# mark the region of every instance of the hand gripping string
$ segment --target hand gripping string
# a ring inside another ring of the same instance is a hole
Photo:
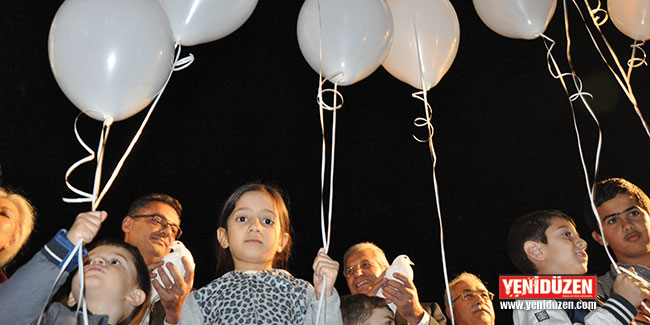
[[[80,198],[63,198],[63,202],[70,203],[91,202],[92,211],[96,211],[99,204],[119,173],[124,163],[141,134],[169,81],[173,72],[181,70],[187,67],[193,62],[194,58],[192,54],[179,60],[181,49],[181,44],[176,44],[176,53],[173,67],[168,76],[164,84],[156,96],[140,127],[120,160],[116,166],[111,176],[100,193],[101,173],[105,146],[110,128],[113,121],[112,117],[108,116],[105,118],[100,137],[100,141],[97,152],[97,166],[92,194],[80,190],[71,185],[68,181],[70,174],[79,166],[95,159],[95,153],[84,143],[79,134],[77,128],[77,122],[79,114],[75,120],[74,127],[75,134],[79,142],[90,155],[73,164],[67,171],[65,177],[65,181],[68,188],[82,197]]]
[[[582,82],[573,69],[569,52],[569,45],[567,45],[567,58],[572,71],[571,73],[561,73],[559,68],[552,54],[552,50],[556,42],[542,33],[541,36],[547,49],[547,62],[550,74],[556,79],[559,79],[569,99],[578,148],[578,150],[583,170],[588,195],[594,212],[602,234],[602,226],[595,207],[593,204],[593,184],[589,176],[580,139],[580,134],[575,114],[575,110],[573,102],[580,98],[596,124],[598,131],[598,142],[595,159],[593,179],[595,180],[597,176],[602,142],[602,133],[598,119],[585,98],[587,96],[594,98],[592,95],[582,90]],[[578,92],[570,95],[563,77],[571,76],[577,91]],[[616,265],[613,258],[608,250],[606,249],[607,256],[612,264]],[[607,245],[603,235],[604,244],[605,248]],[[570,39],[566,42],[570,45]]]
[[[440,231],[441,256],[445,286],[446,288],[448,305],[452,306],[450,294],[448,271],[446,263],[446,258],[444,242],[444,235],[439,196],[439,191],[436,174],[436,166],[437,158],[433,142],[434,128],[432,122],[432,106],[428,103],[427,94],[428,88],[424,79],[424,67],[421,44],[419,39],[414,5],[414,1],[410,0],[410,10],[412,22],[417,49],[419,72],[422,91],[413,93],[412,97],[420,100],[424,103],[425,117],[419,117],[414,120],[415,127],[426,127],[428,136],[426,140],[422,140],[413,135],[414,139],[419,142],[427,142],[432,160],[432,180],[434,187],[434,195]],[[451,319],[451,325],[455,324],[454,316],[452,312]]]
[[[627,74],[622,67],[616,54],[602,31],[600,27],[604,22],[599,19],[596,14],[604,10],[600,8],[600,1],[598,1],[598,6],[596,9],[592,9],[589,3],[589,0],[584,0],[593,24],[598,31],[610,54],[620,74],[620,76],[608,62],[596,41],[586,22],[586,20],[580,8],[575,0],[572,0],[580,15],[580,16],[585,24],[586,29],[589,34],[591,39],[602,59],[605,63],[632,104],[636,113],[640,120],[649,138],[650,136],[650,128],[644,118],[638,106],[638,104],[631,85],[630,77],[632,68],[637,67],[633,65],[628,67],[629,70]],[[637,62],[634,56],[636,47],[633,47],[632,62]]]

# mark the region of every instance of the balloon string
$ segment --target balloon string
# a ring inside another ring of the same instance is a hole
[[[51,288],[50,293],[43,306],[38,319],[37,325],[41,324],[47,307],[55,292],[56,286],[63,274],[72,260],[76,256],[78,258],[80,286],[79,295],[80,299],[83,300],[83,286],[84,284],[82,280],[83,278],[83,250],[82,248],[84,244],[83,239],[80,239],[74,247],[67,257],[62,263],[60,270]],[[83,302],[84,324],[88,324],[86,304],[85,306],[85,299]],[[78,307],[77,310],[78,313]]]
[[[636,40],[631,46],[632,50],[631,58],[627,62],[628,68],[627,79],[630,80],[632,70],[643,65],[648,65],[646,61],[646,54],[642,47],[646,42],[642,40]],[[641,51],[643,58],[636,57],[636,50]]]
[[[324,251],[328,254],[331,237],[331,227],[333,203],[334,175],[335,150],[336,128],[336,111],[343,106],[343,99],[342,95],[338,90],[338,84],[335,83],[333,89],[323,89],[324,84],[328,78],[323,78],[322,69],[323,62],[322,39],[322,22],[320,0],[317,0],[319,31],[319,81],[317,98],[317,102],[319,106],[319,113],[322,137],[321,180],[320,202],[321,222],[321,232]],[[329,190],[327,218],[327,231],[325,227],[324,194],[325,190],[326,152],[326,136],[324,118],[324,110],[332,111],[332,126],[331,139],[332,147],[330,153],[330,167]],[[320,324],[322,315],[322,323],[326,324],[326,301],[325,297],[327,280],[324,276],[316,318],[316,324]],[[326,104],[323,98],[324,93],[332,93],[333,99],[333,105],[331,106]],[[339,71],[330,76],[329,79],[344,74]],[[340,97],[340,103],[337,102]]]
[[[580,98],[587,109],[595,123],[598,130],[598,141],[595,158],[593,181],[595,181],[598,171],[600,155],[602,144],[602,131],[598,120],[595,114],[586,100],[585,96],[593,97],[592,95],[582,90],[582,82],[573,69],[571,61],[570,48],[567,44],[567,58],[572,71],[571,73],[561,73],[552,53],[555,41],[543,34],[541,34],[545,46],[547,50],[547,64],[551,75],[560,81],[564,90],[568,97],[576,136],[579,155],[582,166],[588,195],[602,235],[602,225],[593,201],[593,183],[590,179],[584,156],[579,129],[576,118],[575,110],[573,102]],[[563,78],[571,76],[577,92],[571,95]],[[614,260],[609,251],[605,249],[610,262],[614,265],[616,265]],[[604,247],[607,247],[606,242],[603,235]],[[566,15],[565,9],[565,22],[568,22]],[[566,43],[570,45],[570,38]],[[567,39],[569,36],[567,26]]]
[[[419,38],[417,26],[415,5],[413,0],[410,0],[410,11],[417,51],[420,80],[422,91],[413,93],[412,97],[420,100],[424,103],[425,117],[419,117],[414,120],[415,127],[426,127],[428,136],[426,140],[420,140],[414,135],[415,140],[419,142],[427,142],[432,162],[432,180],[434,188],[434,194],[440,231],[441,257],[445,287],[447,293],[446,298],[449,306],[453,306],[449,284],[448,270],[446,262],[446,257],[444,241],[444,231],[439,196],[439,191],[436,174],[436,169],[437,157],[433,142],[434,128],[432,122],[432,106],[428,103],[427,94],[428,88],[424,79],[424,67],[421,43]],[[452,312],[451,319],[451,325],[455,324],[454,316]]]
[[[165,82],[157,94],[140,127],[120,160],[116,166],[111,176],[103,188],[101,192],[99,192],[101,176],[101,171],[104,154],[104,150],[110,126],[113,122],[113,118],[109,116],[105,117],[100,137],[100,141],[97,152],[97,165],[92,194],[80,190],[71,185],[68,180],[72,172],[79,166],[95,159],[95,153],[87,146],[78,133],[77,126],[78,119],[81,114],[78,115],[74,123],[74,129],[76,137],[79,142],[90,155],[73,164],[67,171],[65,177],[65,181],[68,188],[83,198],[63,198],[63,202],[70,203],[91,202],[92,211],[95,211],[117,176],[135,144],[138,140],[151,115],[157,104],[169,81],[173,72],[181,70],[193,63],[194,57],[191,53],[186,57],[179,59],[181,51],[181,44],[175,44],[176,52],[173,67],[169,73]],[[86,110],[84,113],[90,112]]]
[[[616,54],[602,31],[600,27],[607,19],[601,20],[595,15],[600,12],[604,12],[604,10],[600,8],[600,1],[598,1],[598,8],[592,9],[589,3],[589,0],[585,0],[588,11],[593,22],[608,50],[620,74],[620,76],[609,63],[600,48],[587,24],[586,20],[580,8],[575,0],[572,0],[580,15],[585,25],[586,30],[589,34],[591,39],[602,59],[605,63],[632,104],[637,115],[641,122],[649,138],[650,136],[650,128],[644,118],[638,106],[638,104],[632,88],[630,79],[622,67]],[[634,59],[634,46],[633,51],[632,62],[636,62]]]

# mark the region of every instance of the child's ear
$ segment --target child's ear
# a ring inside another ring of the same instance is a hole
[[[70,307],[72,307],[76,305],[77,303],[75,298],[72,292],[72,290],[69,294],[67,302],[67,306]]]
[[[221,227],[220,226],[217,230],[217,238],[222,248],[225,249],[229,247],[227,232],[225,228]]]
[[[141,305],[144,301],[146,297],[146,295],[143,290],[138,288],[134,288],[127,296],[127,299],[133,307],[137,307]]]
[[[286,233],[283,233],[280,239],[280,244],[279,244],[277,249],[277,253],[281,253],[283,251],[290,239],[290,234]]]
[[[539,262],[537,263],[544,261],[545,257],[545,255],[540,243],[539,243],[535,241],[526,241],[524,244],[524,251],[529,259],[530,259],[532,263]]]
[[[130,232],[130,228],[132,224],[133,220],[130,216],[126,216],[123,220],[121,226],[123,232],[126,233]]]
[[[604,246],[603,242],[602,237],[598,232],[594,231],[593,231],[591,235],[592,235],[593,239],[597,242],[602,246]]]

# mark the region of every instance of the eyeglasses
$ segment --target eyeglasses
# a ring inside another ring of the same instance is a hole
[[[363,270],[367,270],[373,266],[375,266],[373,262],[366,260],[362,261],[356,265],[351,266],[344,270],[344,276],[347,278],[351,276],[355,271],[358,267],[359,268]]]
[[[464,301],[468,301],[472,302],[476,301],[479,296],[484,300],[493,300],[494,296],[495,295],[491,292],[487,291],[466,291],[454,299],[452,301],[452,306],[457,300],[462,298]]]
[[[182,231],[180,227],[176,225],[169,223],[165,217],[161,215],[155,214],[148,215],[139,215],[131,216],[132,219],[143,218],[151,218],[152,224],[156,225],[163,229],[169,226],[171,232],[175,238],[175,239],[179,239],[182,235]]]

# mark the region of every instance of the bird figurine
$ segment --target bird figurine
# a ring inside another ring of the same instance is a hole
[[[415,265],[414,264],[407,255],[402,254],[395,258],[391,265],[387,268],[384,274],[384,277],[389,280],[394,280],[399,282],[403,282],[393,276],[394,273],[400,273],[407,277],[411,282],[413,279],[413,270],[411,265]],[[383,292],[383,288],[380,288],[377,293],[377,296],[384,298]],[[389,307],[395,314],[396,307],[395,303],[390,303]]]

